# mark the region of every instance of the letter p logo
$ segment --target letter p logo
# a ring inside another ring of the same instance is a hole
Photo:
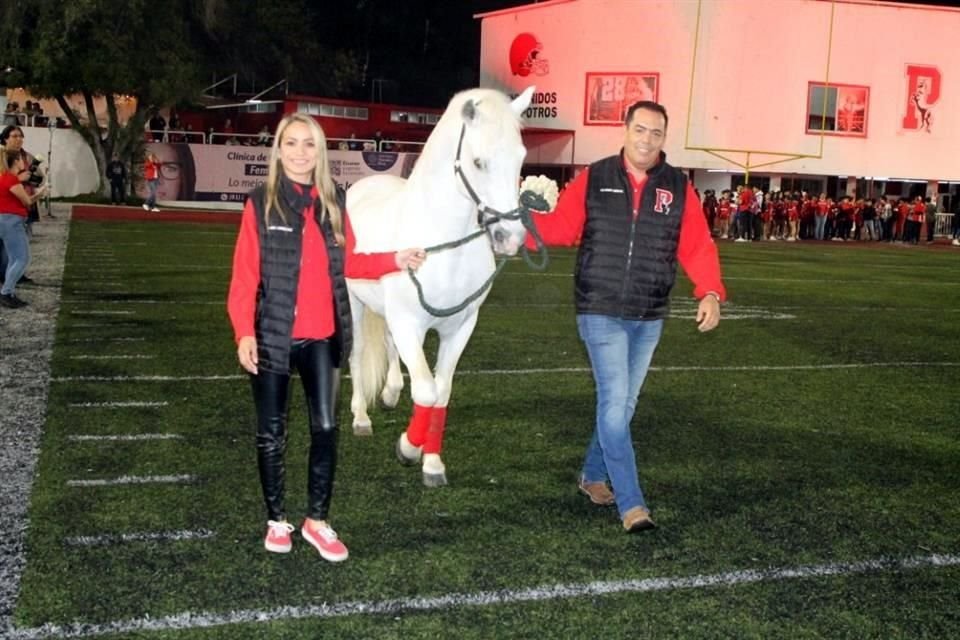
[[[654,210],[659,213],[669,214],[670,206],[672,203],[674,198],[672,192],[660,188],[656,188],[655,201],[655,205]]]
[[[906,130],[929,130],[932,123],[932,107],[939,100],[941,89],[941,73],[935,66],[907,64],[905,72],[907,82],[905,99],[906,103],[905,115],[902,121],[902,128]]]

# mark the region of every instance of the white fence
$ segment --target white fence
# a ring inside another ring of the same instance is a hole
[[[936,216],[934,230],[934,237],[952,237],[953,219],[955,214],[951,213],[938,213]]]

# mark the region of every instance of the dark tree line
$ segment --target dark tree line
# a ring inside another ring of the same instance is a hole
[[[468,2],[437,0],[353,0],[317,2],[306,0],[87,0],[4,0],[0,5],[0,74],[0,86],[26,86],[37,97],[56,99],[73,128],[88,142],[101,171],[104,193],[108,184],[103,172],[114,152],[125,162],[142,153],[144,123],[157,109],[195,103],[213,79],[238,74],[238,90],[253,94],[285,78],[292,92],[399,103],[442,106],[456,90],[476,85],[480,26],[472,14],[522,2],[506,0],[472,0]],[[117,96],[133,97],[137,108],[125,123],[118,120]],[[95,98],[104,97],[107,113],[95,112]],[[80,96],[79,106],[69,99]]]

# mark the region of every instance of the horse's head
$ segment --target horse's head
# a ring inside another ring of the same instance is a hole
[[[501,92],[490,90],[473,90],[465,93],[460,113],[462,121],[457,161],[460,189],[465,196],[473,200],[481,214],[481,223],[486,225],[495,253],[514,256],[524,243],[526,230],[518,214],[518,203],[520,172],[526,153],[520,134],[520,117],[530,102],[535,87],[531,86],[512,101]]]

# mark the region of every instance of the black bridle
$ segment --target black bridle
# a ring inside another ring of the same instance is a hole
[[[501,212],[488,206],[482,201],[463,170],[461,162],[462,149],[466,128],[466,123],[461,127],[454,164],[454,172],[460,179],[464,187],[478,209],[478,224],[487,227],[501,220],[514,220],[521,219],[529,232],[532,225],[528,226],[521,216],[521,205],[507,212]]]
[[[539,263],[533,261],[526,247],[522,247],[522,255],[527,265],[534,270],[543,271],[548,265],[548,254],[540,236],[532,219],[531,211],[548,211],[549,205],[541,195],[528,190],[520,194],[518,207],[506,212],[501,212],[483,203],[461,166],[462,149],[466,128],[465,123],[461,128],[454,165],[454,173],[458,176],[478,210],[478,223],[481,228],[460,239],[432,246],[425,249],[428,254],[461,246],[488,232],[491,226],[503,220],[520,220],[524,227],[533,237],[537,247],[536,252],[542,256]],[[432,315],[440,317],[447,317],[459,312],[485,292],[491,285],[506,263],[506,258],[501,258],[494,272],[480,288],[459,304],[445,309],[436,308],[427,303],[423,294],[422,287],[413,270],[408,269],[408,273],[416,287],[421,306]]]

